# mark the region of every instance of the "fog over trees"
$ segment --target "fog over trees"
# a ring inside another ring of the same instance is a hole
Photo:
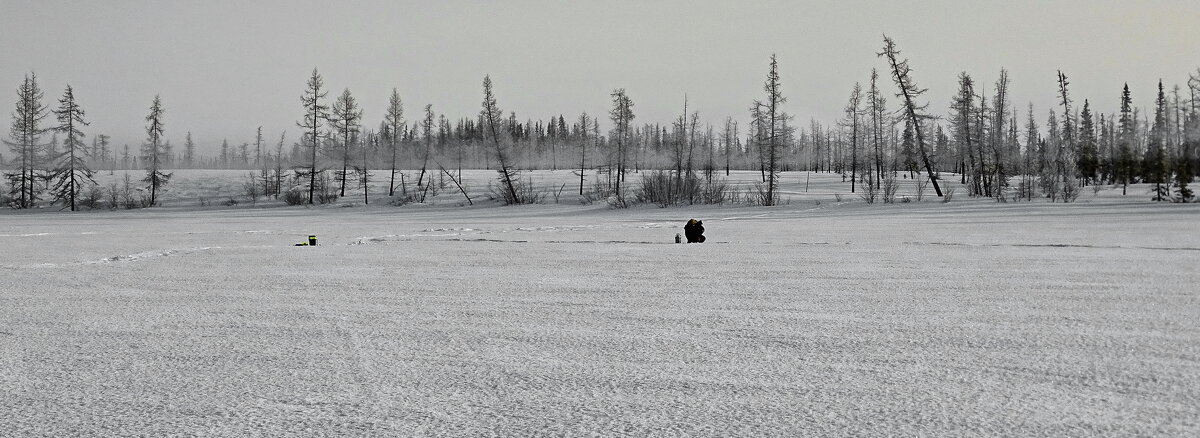
[[[1012,78],[1003,67],[991,79],[980,72],[960,72],[949,108],[929,108],[927,90],[917,85],[921,65],[937,60],[905,59],[895,41],[884,35],[877,53],[878,68],[858,73],[841,119],[795,123],[779,86],[784,80],[819,87],[788,75],[788,60],[770,57],[762,96],[745,96],[750,109],[744,116],[705,115],[691,109],[685,95],[682,112],[674,121],[647,120],[634,114],[636,95],[617,87],[607,97],[611,103],[608,120],[565,108],[562,114],[521,114],[519,108],[502,109],[496,92],[516,93],[484,76],[479,114],[438,114],[428,102],[421,121],[405,120],[402,95],[393,87],[386,108],[362,108],[348,87],[332,103],[322,76],[315,67],[306,83],[297,86],[300,103],[279,102],[279,111],[297,114],[297,136],[282,131],[273,154],[262,127],[249,121],[246,131],[218,139],[194,138],[186,120],[173,121],[184,147],[175,151],[164,127],[165,107],[156,95],[146,120],[146,138],[133,155],[125,144],[118,155],[104,133],[94,132],[90,147],[85,143],[83,102],[77,102],[69,85],[55,113],[60,125],[48,126],[49,110],[35,71],[17,84],[6,153],[0,157],[5,178],[4,203],[15,210],[53,204],[75,211],[84,192],[97,191],[93,200],[105,197],[92,178],[93,169],[145,170],[146,205],[154,205],[174,169],[234,169],[251,171],[255,195],[288,196],[312,205],[346,196],[347,184],[369,191],[370,182],[387,181],[386,195],[424,200],[434,179],[461,181],[463,168],[496,170],[495,197],[508,205],[536,202],[535,187],[523,175],[528,170],[571,169],[579,174],[579,192],[623,206],[631,199],[665,205],[722,202],[728,197],[717,169],[759,171],[762,180],[754,203],[770,206],[779,202],[777,188],[780,171],[808,171],[840,174],[848,189],[869,201],[889,198],[887,189],[898,179],[931,185],[935,196],[943,196],[942,179],[957,178],[970,195],[1004,201],[1043,199],[1071,203],[1085,186],[1154,183],[1153,201],[1193,201],[1190,185],[1200,166],[1200,69],[1190,73],[1187,83],[1172,86],[1158,82],[1156,96],[1143,96],[1148,107],[1139,107],[1127,84],[1110,84],[1121,103],[1119,109],[1093,106],[1098,96],[1074,96],[1068,71],[1058,71],[1052,89],[1047,78]],[[1056,98],[1056,108],[1035,108],[1032,103],[1012,102],[1013,87],[1035,87]],[[220,142],[220,152],[208,153],[197,144]],[[421,169],[414,182],[405,177],[403,169]],[[587,188],[589,176],[599,182]]]

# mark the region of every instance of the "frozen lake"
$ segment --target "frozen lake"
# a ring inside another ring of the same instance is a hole
[[[882,205],[799,198],[782,207],[608,208],[602,205],[455,206],[175,209],[60,214],[49,212],[0,215],[0,429],[20,435],[505,435],[1185,435],[1200,434],[1200,206],[1123,202],[1102,196],[1074,204],[1002,204],[966,199],[961,202]],[[704,219],[708,244],[671,244],[687,218]],[[311,233],[319,236],[319,247],[294,247]]]

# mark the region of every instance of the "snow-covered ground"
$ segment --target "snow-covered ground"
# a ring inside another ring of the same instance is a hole
[[[840,182],[819,175],[806,194],[797,175],[784,175],[789,204],[771,208],[737,206],[611,209],[601,203],[458,207],[450,189],[436,205],[321,207],[197,208],[184,196],[149,210],[85,212],[3,212],[0,220],[0,435],[265,435],[661,435],[826,436],[830,435],[1195,436],[1200,429],[1200,206],[1146,203],[1142,186],[1124,202],[1117,191],[1085,192],[1077,204],[1011,203],[971,200],[960,190],[954,201],[867,205],[849,196],[836,203]],[[685,220],[704,219],[708,244],[672,244]],[[295,247],[310,234],[318,235],[319,247]],[[177,195],[190,184],[177,175]],[[479,172],[478,189],[492,173]]]

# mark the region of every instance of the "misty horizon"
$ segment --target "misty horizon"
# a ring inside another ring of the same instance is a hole
[[[801,128],[811,119],[827,125],[839,119],[853,83],[867,84],[872,67],[881,70],[880,88],[890,97],[896,90],[878,56],[884,32],[893,38],[913,65],[916,83],[929,89],[930,114],[946,114],[959,71],[969,72],[986,92],[1004,67],[1012,80],[1012,103],[1022,115],[1031,101],[1039,122],[1055,104],[1055,73],[1061,69],[1070,79],[1078,104],[1088,98],[1096,112],[1115,112],[1122,84],[1129,83],[1135,107],[1150,107],[1157,82],[1183,86],[1197,65],[1187,54],[1200,53],[1200,34],[1187,24],[1200,22],[1200,4],[1163,1],[1164,7],[1085,2],[1032,7],[922,3],[921,13],[886,4],[801,5],[764,3],[742,6],[719,3],[700,5],[617,3],[566,6],[533,2],[428,4],[358,3],[336,7],[280,7],[276,4],[236,5],[214,2],[167,5],[126,2],[107,4],[0,2],[0,27],[7,36],[0,43],[9,60],[0,67],[0,86],[14,91],[24,75],[35,72],[49,99],[71,84],[90,121],[86,134],[108,134],[114,146],[142,144],[146,111],[155,95],[161,96],[166,109],[166,139],[179,145],[190,130],[201,154],[212,155],[224,139],[235,145],[252,141],[259,125],[269,139],[287,131],[290,144],[298,139],[299,97],[311,69],[318,68],[333,96],[348,88],[364,107],[364,127],[377,126],[392,88],[399,90],[409,117],[428,104],[451,120],[478,115],[483,75],[492,75],[501,109],[523,122],[557,116],[606,115],[612,89],[625,88],[634,104],[635,123],[670,123],[682,110],[684,97],[704,122],[718,126],[727,116],[746,123],[750,103],[759,96],[770,54],[778,55],[787,111]],[[720,27],[721,22],[742,23],[758,14],[765,16],[760,34]],[[11,108],[16,95],[0,91],[0,105]],[[300,11],[319,10],[324,20],[308,20]],[[1064,25],[1053,18],[1065,15],[1080,18]],[[923,19],[921,26],[905,22],[906,14]],[[357,27],[360,32],[350,36],[336,31]],[[315,35],[303,31],[305,24],[316,26]]]

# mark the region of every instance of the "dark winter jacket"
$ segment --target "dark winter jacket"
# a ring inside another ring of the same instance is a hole
[[[688,243],[703,243],[705,240],[704,234],[704,228],[701,220],[690,219],[683,229]]]

